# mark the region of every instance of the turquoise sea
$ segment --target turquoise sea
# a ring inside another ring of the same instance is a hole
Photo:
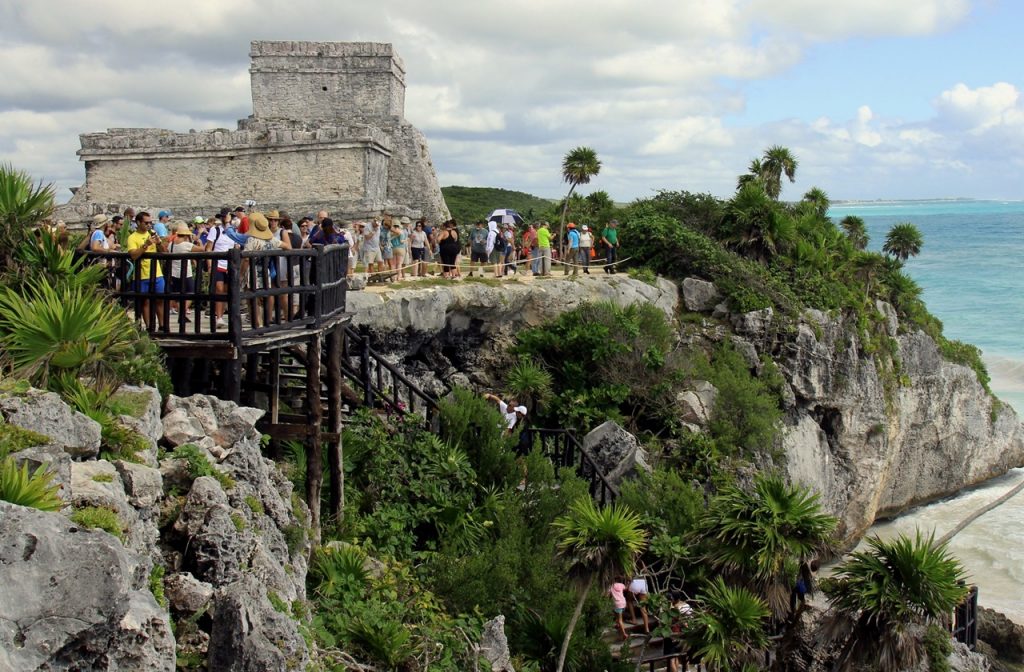
[[[924,298],[931,312],[943,321],[945,335],[980,346],[990,374],[992,391],[1024,417],[1024,284],[1024,201],[947,201],[879,202],[850,204],[834,207],[829,213],[835,222],[850,214],[863,217],[871,237],[870,249],[879,250],[891,225],[910,221],[920,229],[925,239],[921,254],[907,262],[908,273],[924,288]],[[1024,528],[1019,524],[1024,514],[1024,492],[969,525],[951,541],[950,550],[963,562],[972,583],[979,585],[979,601],[1024,624]],[[871,531],[886,539],[900,533],[913,535],[915,528],[940,536],[976,510],[1000,496],[1024,478],[1024,469],[1015,469],[1005,475],[954,497],[912,510],[897,519],[876,524]]]
[[[869,249],[880,250],[889,229],[895,223],[910,222],[917,226],[925,238],[921,254],[907,261],[906,269],[924,290],[923,296],[930,311],[943,321],[945,336],[979,346],[992,379],[992,391],[1024,417],[1024,331],[1021,327],[1024,316],[1024,201],[941,200],[937,201],[881,201],[844,204],[831,208],[829,215],[837,223],[846,215],[857,215],[865,221],[871,239]]]

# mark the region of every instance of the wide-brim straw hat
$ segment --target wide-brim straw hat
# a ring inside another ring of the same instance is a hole
[[[175,234],[181,236],[188,236],[192,235],[192,231],[186,222],[182,221],[178,221],[175,226],[174,231]]]
[[[260,240],[270,240],[273,236],[269,228],[269,223],[265,215],[260,212],[254,212],[249,215],[250,228],[249,235]]]

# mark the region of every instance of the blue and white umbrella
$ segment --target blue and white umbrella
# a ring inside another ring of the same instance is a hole
[[[516,211],[511,209],[497,209],[492,212],[488,218],[488,221],[496,222],[499,224],[513,224],[517,226],[522,225],[524,221],[523,217]]]

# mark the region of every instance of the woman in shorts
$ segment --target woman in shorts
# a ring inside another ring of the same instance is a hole
[[[634,608],[634,602],[639,608],[641,613],[645,633],[650,633],[649,621],[645,603],[648,597],[648,587],[646,579],[642,576],[638,576],[633,578],[629,585],[628,590],[632,598],[629,602],[630,619],[632,623],[636,623]]]
[[[627,603],[625,593],[627,586],[623,583],[625,579],[622,575],[615,577],[613,582],[608,591],[613,601],[613,611],[616,617],[616,627],[624,641],[628,641],[629,638],[626,632],[623,619],[623,614]]]

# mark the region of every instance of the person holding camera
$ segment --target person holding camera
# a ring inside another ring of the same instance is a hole
[[[144,211],[136,214],[136,230],[128,236],[126,249],[130,257],[136,264],[134,279],[135,291],[151,296],[164,294],[165,289],[161,263],[145,257],[150,254],[167,251],[166,243],[152,230],[152,216]],[[143,298],[141,302],[142,318],[148,329],[153,330],[155,324],[162,325],[163,300]]]

